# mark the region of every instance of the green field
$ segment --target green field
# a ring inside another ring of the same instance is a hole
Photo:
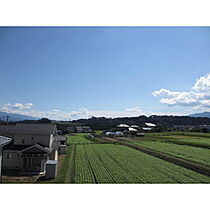
[[[162,132],[158,133],[146,133],[146,136],[184,136],[199,137],[205,137],[210,138],[210,133],[206,133],[194,132]]]
[[[70,136],[71,135],[67,135],[68,140],[67,141],[68,144],[81,144],[85,143],[83,144],[89,143],[93,143],[92,141],[87,138],[87,135],[89,134],[81,133],[76,133],[78,134],[74,134]]]
[[[76,145],[75,168],[75,183],[210,183],[210,178],[204,176],[192,171],[168,162],[160,159],[132,149],[124,146],[108,144],[102,144],[104,145],[96,144],[88,145]]]
[[[210,150],[208,149],[184,145],[178,145],[171,143],[162,142],[154,141],[136,141],[131,143],[138,145],[151,149],[167,154],[192,162],[197,163],[204,166],[210,167]]]
[[[122,145],[125,141],[119,143],[101,140],[97,138],[91,138],[86,134],[77,133],[72,135],[67,135],[68,141],[68,151],[66,155],[60,156],[60,167],[58,171],[58,176],[52,180],[41,182],[54,183],[210,183],[210,178],[197,172],[190,170],[167,161],[142,152]],[[168,133],[148,133],[144,137],[133,139],[129,143],[139,146],[178,158],[210,168],[210,150],[205,148],[200,148],[196,146],[180,145],[179,141],[185,141],[188,143],[196,143],[202,141],[202,144],[208,144],[209,138],[207,137],[189,136],[178,133],[169,136]]]
[[[195,146],[200,147],[206,148],[210,148],[210,136],[207,135],[209,134],[197,134],[197,137],[193,132],[193,134],[189,132],[189,134],[179,132],[170,134],[169,132],[165,133],[147,133],[146,132],[145,137],[140,137],[134,138],[134,140],[153,141],[159,141],[170,142],[175,144],[179,144]],[[203,135],[205,136],[202,136]]]
[[[162,138],[163,141],[171,142],[179,144],[186,144],[194,146],[206,147],[209,148],[210,146],[210,138],[197,137],[185,136],[163,136],[158,138]]]

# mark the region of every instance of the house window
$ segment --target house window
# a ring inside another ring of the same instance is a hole
[[[7,159],[10,159],[11,155],[9,154],[7,154],[6,158],[7,156]]]
[[[25,139],[22,139],[22,144],[25,144]]]

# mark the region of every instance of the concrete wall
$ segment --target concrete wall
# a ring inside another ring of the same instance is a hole
[[[33,145],[39,143],[44,145],[48,147],[52,146],[53,136],[45,135],[15,135],[14,138],[14,144],[17,145]]]

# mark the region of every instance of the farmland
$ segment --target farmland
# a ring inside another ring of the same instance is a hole
[[[95,183],[99,184],[112,183],[210,183],[210,178],[199,171],[189,169],[175,162],[163,159],[147,153],[129,147],[124,144],[127,140],[118,143],[112,142],[112,138],[108,141],[98,138],[89,138],[87,134],[74,134],[72,135],[67,135],[68,139],[68,157],[64,164],[65,168],[59,182],[62,180],[66,183]],[[168,142],[168,136],[177,141],[182,141],[182,138],[190,139],[196,142],[197,138],[208,142],[208,137],[201,137],[174,135],[170,135],[163,133],[163,136],[155,134],[149,134],[144,137],[138,138],[128,142],[130,144],[140,146],[157,152],[188,161],[210,169],[209,156],[210,158],[210,150],[202,148],[184,145]],[[167,138],[167,142],[164,137],[165,135]]]
[[[167,154],[186,160],[203,165],[204,166],[210,167],[210,150],[208,149],[200,148],[191,146],[183,145],[178,145],[170,143],[161,142],[155,141],[137,141],[132,143],[151,149]]]
[[[207,148],[210,148],[210,138],[197,137],[185,136],[161,136],[163,137],[158,137],[160,138],[164,141],[180,144],[185,144],[195,146]]]
[[[162,132],[160,133],[148,133],[145,135],[150,136],[184,136],[199,137],[205,137],[209,138],[208,137],[210,138],[210,133],[206,133],[192,132]]]
[[[75,173],[75,183],[209,183],[210,179],[207,177],[194,172],[159,159],[135,150],[129,148],[124,146],[108,144],[104,145],[96,144],[91,145],[78,145],[76,149],[75,166],[76,164]]]
[[[69,135],[67,136],[68,140],[67,142],[70,144],[80,144],[93,143],[92,141],[87,138],[86,139],[87,134],[74,134],[70,136]]]
[[[191,133],[183,133],[179,132],[175,133],[176,132],[173,132],[169,133],[147,133],[144,138],[140,137],[136,138],[134,138],[134,140],[138,140],[157,141],[166,142],[183,145],[187,145],[199,147],[206,148],[210,149],[210,138],[209,134]]]

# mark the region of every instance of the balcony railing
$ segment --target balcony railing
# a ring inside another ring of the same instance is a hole
[[[19,154],[19,157],[32,157],[36,158],[39,157],[43,157],[43,158],[47,157],[47,154]]]

